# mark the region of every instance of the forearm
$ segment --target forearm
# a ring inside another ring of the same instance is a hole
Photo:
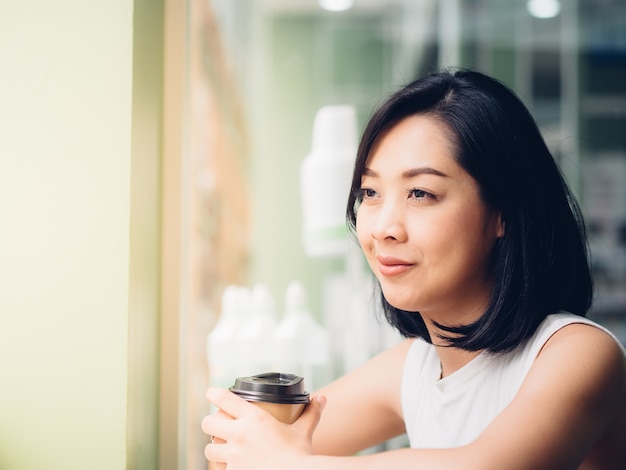
[[[379,470],[383,468],[391,468],[395,470],[416,470],[420,469],[437,470],[457,470],[461,468],[467,470],[472,468],[473,463],[468,462],[464,448],[452,449],[416,449],[404,448],[380,453],[354,456],[342,457],[316,455],[312,456],[300,456],[284,464],[285,469],[297,468],[299,470],[318,470],[322,468],[326,470]]]

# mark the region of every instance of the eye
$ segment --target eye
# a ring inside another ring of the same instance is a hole
[[[353,209],[354,213],[358,213],[360,207],[364,204],[373,204],[378,197],[377,193],[374,189],[362,187],[355,190],[354,195],[354,200]]]
[[[377,195],[376,191],[374,189],[368,188],[360,188],[359,192],[357,196],[357,199],[361,201],[368,199],[372,199],[376,197]]]
[[[408,196],[411,198],[420,200],[427,199],[436,199],[436,198],[433,194],[423,190],[422,189],[412,188],[412,189],[408,190]]]
[[[363,188],[362,190],[362,194],[364,198],[372,198],[376,196],[376,191],[370,188]]]

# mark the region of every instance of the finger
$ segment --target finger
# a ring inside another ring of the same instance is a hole
[[[208,415],[202,420],[201,427],[203,431],[211,437],[213,442],[217,443],[223,440],[228,441],[233,428],[236,424],[234,420],[221,418],[214,415]]]
[[[238,418],[254,410],[258,411],[258,408],[239,397],[235,394],[223,389],[222,389],[212,387],[207,391],[206,398],[218,408],[227,414],[234,418]]]
[[[205,456],[209,462],[213,463],[212,464],[211,468],[226,468],[227,456],[226,457],[227,448],[226,450],[227,445],[222,443],[210,443],[205,448]]]
[[[214,417],[215,416],[222,419],[227,419],[231,420],[235,419],[235,418],[228,414],[223,411],[224,410],[219,409],[214,413]]]
[[[201,423],[201,427],[204,432],[208,434],[210,434],[205,428],[205,421],[209,416],[213,417],[210,419],[216,419],[231,420],[235,419],[233,417],[220,410],[218,410],[218,411],[211,415],[209,415],[204,418],[203,419]]]
[[[301,429],[311,437],[320,421],[322,412],[326,405],[327,399],[325,395],[318,395],[313,397],[310,404],[305,409],[305,410],[301,416],[293,425]]]

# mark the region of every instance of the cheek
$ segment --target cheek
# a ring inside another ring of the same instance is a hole
[[[451,233],[457,234],[455,237],[458,243],[458,256],[465,262],[477,267],[481,266],[488,261],[489,256],[496,238],[495,231],[492,227],[485,225],[485,220],[481,218],[481,214],[475,214],[475,218],[468,218],[466,213],[465,217],[459,218],[460,222],[455,229],[451,229]]]
[[[366,250],[367,246],[371,241],[371,237],[370,224],[368,221],[368,217],[362,212],[357,213],[356,222],[356,233],[358,241],[362,249]]]

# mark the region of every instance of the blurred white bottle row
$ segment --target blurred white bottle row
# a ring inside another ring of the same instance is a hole
[[[328,333],[315,319],[309,310],[307,293],[301,283],[293,280],[286,289],[284,301],[284,315],[279,319],[274,299],[265,285],[257,284],[252,288],[241,286],[229,286],[223,291],[221,313],[216,325],[207,338],[207,355],[210,385],[225,388],[231,386],[237,377],[254,375],[265,372],[293,373],[304,377],[307,388],[313,391],[331,380],[330,346]]]

